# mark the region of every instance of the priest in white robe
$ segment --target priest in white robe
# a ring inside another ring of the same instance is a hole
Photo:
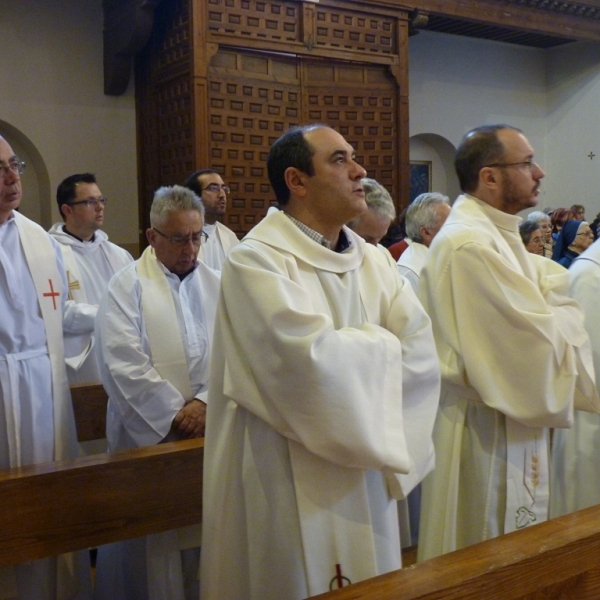
[[[101,230],[104,220],[107,200],[102,194],[97,184],[95,175],[91,173],[82,173],[69,176],[60,183],[57,189],[57,201],[64,223],[55,223],[49,231],[50,235],[59,243],[66,269],[69,288],[69,298],[78,303],[98,305],[112,276],[122,268],[134,260],[126,250],[110,242],[107,235]],[[84,359],[76,362],[67,360],[67,370],[70,384],[99,383],[100,379],[95,352],[93,348],[93,336],[65,334],[65,356],[70,357],[84,355]]]
[[[90,333],[97,309],[67,301],[67,283],[59,247],[42,228],[17,212],[22,194],[20,175],[25,167],[5,139],[0,138],[0,467],[4,469],[71,458],[77,454],[75,426],[64,360],[63,330],[77,334]],[[90,566],[87,551],[43,559],[0,570],[0,597],[23,600],[77,600],[89,598],[91,593]]]
[[[600,415],[575,410],[573,427],[565,430],[555,430],[552,451],[554,482],[552,487],[551,512],[553,517],[562,515],[595,505],[600,504],[600,450],[597,442],[600,435]],[[596,374],[600,374],[600,312],[598,303],[600,296],[600,241],[596,242],[575,259],[569,269],[569,295],[580,304],[585,315],[585,327],[590,337],[593,353],[593,360]]]
[[[160,188],[155,194],[150,215],[151,226],[147,231],[149,246],[138,260],[120,271],[111,281],[101,303],[96,328],[102,382],[109,396],[107,415],[107,435],[109,450],[113,451],[202,436],[204,429],[211,343],[221,275],[197,260],[203,234],[203,207],[198,197],[188,189],[175,186]],[[200,535],[199,526],[147,536],[98,548],[96,600],[128,600],[133,597],[151,600],[187,600],[198,597],[198,580]]]
[[[411,243],[397,261],[397,267],[400,274],[408,280],[416,293],[418,292],[419,278],[426,261],[429,247],[445,221],[450,211],[449,201],[448,197],[436,192],[429,192],[417,196],[407,209],[405,217],[405,225],[407,237],[411,239]]]
[[[229,188],[224,182],[219,173],[211,169],[203,169],[192,174],[187,178],[183,185],[193,191],[201,200],[205,209],[204,226],[204,231],[207,235],[207,241],[202,245],[200,259],[211,268],[220,271],[228,253],[239,241],[237,235],[230,229],[218,220],[225,216],[227,208],[227,196],[230,192]]]
[[[232,250],[224,266],[213,349],[205,447],[201,587],[202,600],[298,600],[402,567],[396,504],[434,467],[431,433],[438,401],[439,373],[429,320],[409,285],[399,276],[389,253],[366,243],[343,224],[367,209],[361,181],[366,171],[355,161],[353,149],[341,135],[324,125],[290,129],[272,146],[268,161],[269,176],[282,210],[268,216]]]
[[[547,520],[549,508],[549,428],[569,428],[573,422],[574,409],[600,411],[600,401],[595,388],[590,343],[583,327],[583,315],[578,305],[566,296],[568,273],[546,259],[529,254],[520,240],[516,212],[537,205],[539,185],[545,173],[535,161],[532,147],[519,130],[504,125],[477,127],[465,136],[458,149],[455,164],[463,195],[457,199],[446,222],[433,241],[420,281],[419,295],[431,319],[442,371],[442,391],[434,435],[437,460],[436,469],[423,483],[419,561]]]

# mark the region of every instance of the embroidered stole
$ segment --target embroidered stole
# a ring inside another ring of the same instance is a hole
[[[53,409],[54,417],[54,452],[55,460],[61,460],[76,455],[72,445],[76,439],[76,433],[64,361],[63,328],[63,313],[62,298],[65,293],[63,289],[63,280],[55,259],[55,252],[49,236],[38,226],[15,211],[14,215],[19,232],[20,239],[35,287],[45,327],[49,354],[52,370]]]

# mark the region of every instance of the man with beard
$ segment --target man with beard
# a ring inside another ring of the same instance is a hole
[[[230,191],[229,187],[225,185],[222,178],[215,170],[205,169],[194,173],[187,178],[183,185],[193,191],[201,200],[205,210],[204,232],[209,236],[207,242],[202,246],[200,258],[210,268],[220,271],[224,261],[231,248],[239,242],[235,233],[217,220],[226,214],[227,204],[227,195]]]
[[[422,560],[547,520],[549,489],[548,428],[568,428],[573,422],[574,409],[598,412],[600,403],[595,387],[590,342],[584,329],[581,308],[566,296],[568,273],[553,262],[527,252],[518,233],[519,211],[536,205],[544,172],[534,159],[534,150],[520,131],[507,125],[490,125],[474,129],[464,137],[457,151],[455,166],[463,194],[456,201],[447,220],[433,241],[420,283],[419,295],[433,322],[434,335],[442,369],[442,392],[434,433],[437,462],[435,472],[424,481],[418,558]]]

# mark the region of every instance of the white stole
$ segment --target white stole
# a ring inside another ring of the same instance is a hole
[[[45,327],[48,349],[52,370],[53,409],[54,417],[54,459],[60,460],[77,455],[73,445],[76,438],[76,432],[64,362],[63,325],[63,310],[62,299],[65,293],[62,277],[55,259],[55,252],[49,236],[38,226],[15,211],[14,215],[21,242],[34,284]]]

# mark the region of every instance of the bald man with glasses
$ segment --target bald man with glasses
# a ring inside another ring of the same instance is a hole
[[[60,245],[67,274],[69,289],[69,298],[78,303],[98,305],[112,276],[121,269],[133,261],[132,256],[125,250],[109,241],[107,236],[101,229],[104,223],[106,206],[108,202],[99,189],[95,175],[91,173],[81,173],[69,176],[58,185],[56,197],[59,209],[64,222],[54,224],[48,232]],[[66,356],[86,356],[83,360],[67,360],[67,370],[70,384],[91,383],[98,383],[100,380],[95,353],[92,347],[92,335],[74,335],[66,334],[65,338]],[[105,451],[104,441],[96,441],[85,445],[90,450]]]
[[[191,174],[182,185],[193,191],[202,201],[205,211],[205,217],[204,230],[208,237],[206,244],[203,244],[200,257],[203,262],[213,269],[220,271],[224,261],[229,252],[239,241],[235,233],[218,220],[226,214],[227,206],[227,196],[230,192],[230,188],[224,184],[223,180],[217,172],[211,169],[204,169]]]

